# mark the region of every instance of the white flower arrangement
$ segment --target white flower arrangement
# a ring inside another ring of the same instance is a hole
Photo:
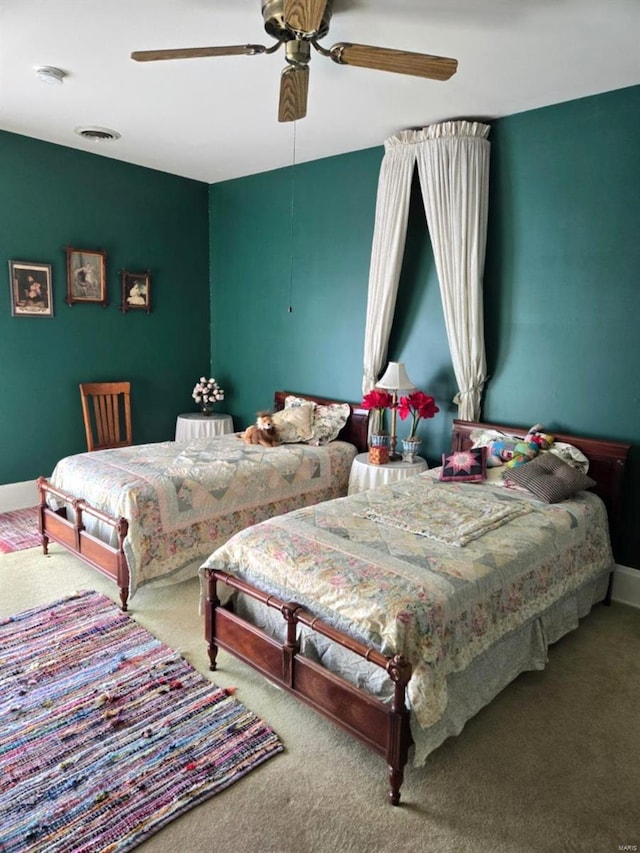
[[[224,390],[220,388],[217,382],[214,378],[207,378],[202,376],[196,384],[193,390],[192,395],[194,401],[202,407],[211,407],[214,403],[224,399]]]

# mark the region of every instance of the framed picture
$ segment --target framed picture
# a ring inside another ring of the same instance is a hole
[[[149,314],[151,309],[150,296],[150,288],[151,284],[149,271],[138,273],[123,270],[121,274],[122,290],[122,302],[121,307],[122,313],[132,310],[142,310]]]
[[[67,247],[67,293],[66,302],[70,305],[77,303],[95,303],[107,306],[106,268],[106,252],[78,249]]]
[[[13,316],[28,316],[53,317],[52,270],[51,265],[29,262],[9,261],[9,273],[11,293],[11,308]]]

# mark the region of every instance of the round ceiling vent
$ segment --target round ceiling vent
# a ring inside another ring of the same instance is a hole
[[[82,126],[75,128],[74,132],[83,138],[95,141],[106,141],[121,139],[121,134],[114,130],[102,127],[92,126]]]

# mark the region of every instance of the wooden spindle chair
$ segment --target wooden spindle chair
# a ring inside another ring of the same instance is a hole
[[[88,451],[128,446],[133,445],[130,400],[130,382],[121,382],[79,383]]]

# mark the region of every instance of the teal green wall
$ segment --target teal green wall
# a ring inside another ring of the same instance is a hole
[[[546,428],[620,439],[634,444],[627,489],[627,523],[621,558],[627,565],[640,566],[640,547],[636,530],[639,505],[637,446],[640,442],[640,419],[637,374],[640,367],[640,336],[637,332],[640,303],[640,157],[640,86],[505,118],[492,123],[491,190],[485,290],[485,307],[489,374],[482,415],[488,419],[526,426],[542,421]],[[295,166],[295,206],[293,312],[289,315],[291,168],[218,184],[210,187],[212,369],[231,373],[229,406],[241,427],[253,419],[256,410],[269,405],[275,387],[359,400],[369,263],[378,174],[383,150],[378,148]],[[442,413],[421,427],[427,454],[432,463],[447,448],[455,388],[433,260],[418,192],[414,192],[407,244],[388,358],[404,361],[415,384],[435,395]]]
[[[210,356],[207,185],[0,131],[0,277],[4,279],[0,295],[0,485],[30,480],[50,473],[59,457],[86,450],[78,387],[80,381],[131,379],[134,438],[139,443],[173,438],[177,413],[194,408],[190,395],[195,381],[208,367]],[[11,317],[8,260],[51,263],[54,306],[54,318]],[[66,305],[66,246],[107,251],[108,307],[86,304]],[[120,271],[123,267],[134,272],[150,269],[152,313],[120,311]]]
[[[277,387],[359,401],[369,265],[381,147],[205,187],[199,183],[10,134],[0,132],[0,263],[5,269],[5,293],[0,302],[0,436],[6,450],[0,462],[0,485],[48,474],[58,458],[84,449],[77,385],[81,380],[132,378],[136,441],[171,439],[177,412],[192,408],[190,392],[196,378],[209,368],[227,391],[226,406],[240,428],[252,421],[258,409],[269,406]],[[504,118],[492,123],[491,190],[485,290],[487,349],[490,376],[482,414],[488,419],[617,438],[634,444],[627,490],[627,532],[621,560],[640,567],[638,460],[640,417],[636,375],[640,366],[639,308],[640,198],[640,86]],[[420,429],[431,463],[447,448],[455,388],[431,250],[417,186],[412,198],[409,231],[388,358],[404,361],[415,384],[435,396],[442,412]],[[52,263],[55,318],[11,318],[7,263],[9,259]],[[110,306],[66,305],[65,246],[107,249]],[[153,313],[120,313],[119,269],[151,269]],[[291,234],[292,176],[295,217]]]
[[[302,391],[355,401],[361,400],[362,369],[369,267],[378,177],[383,149],[372,149],[295,166],[293,241],[291,239],[291,168],[287,168],[210,186],[210,219],[212,286],[212,370],[232,372],[227,403],[239,429],[253,421],[257,410],[271,407],[274,389]],[[410,216],[411,224],[389,357],[402,357],[414,382],[437,397],[444,414],[422,429],[428,451],[437,452],[450,433],[449,402],[455,391],[433,258],[426,234],[419,193],[414,193]],[[293,279],[290,273],[293,244]]]
[[[492,134],[490,225],[485,284],[485,303],[489,380],[483,413],[491,421],[513,420],[524,425],[541,422],[548,428],[627,441],[634,445],[628,471],[622,562],[640,568],[640,487],[638,449],[640,442],[640,336],[637,331],[640,314],[640,184],[640,86],[512,116],[494,123]]]

